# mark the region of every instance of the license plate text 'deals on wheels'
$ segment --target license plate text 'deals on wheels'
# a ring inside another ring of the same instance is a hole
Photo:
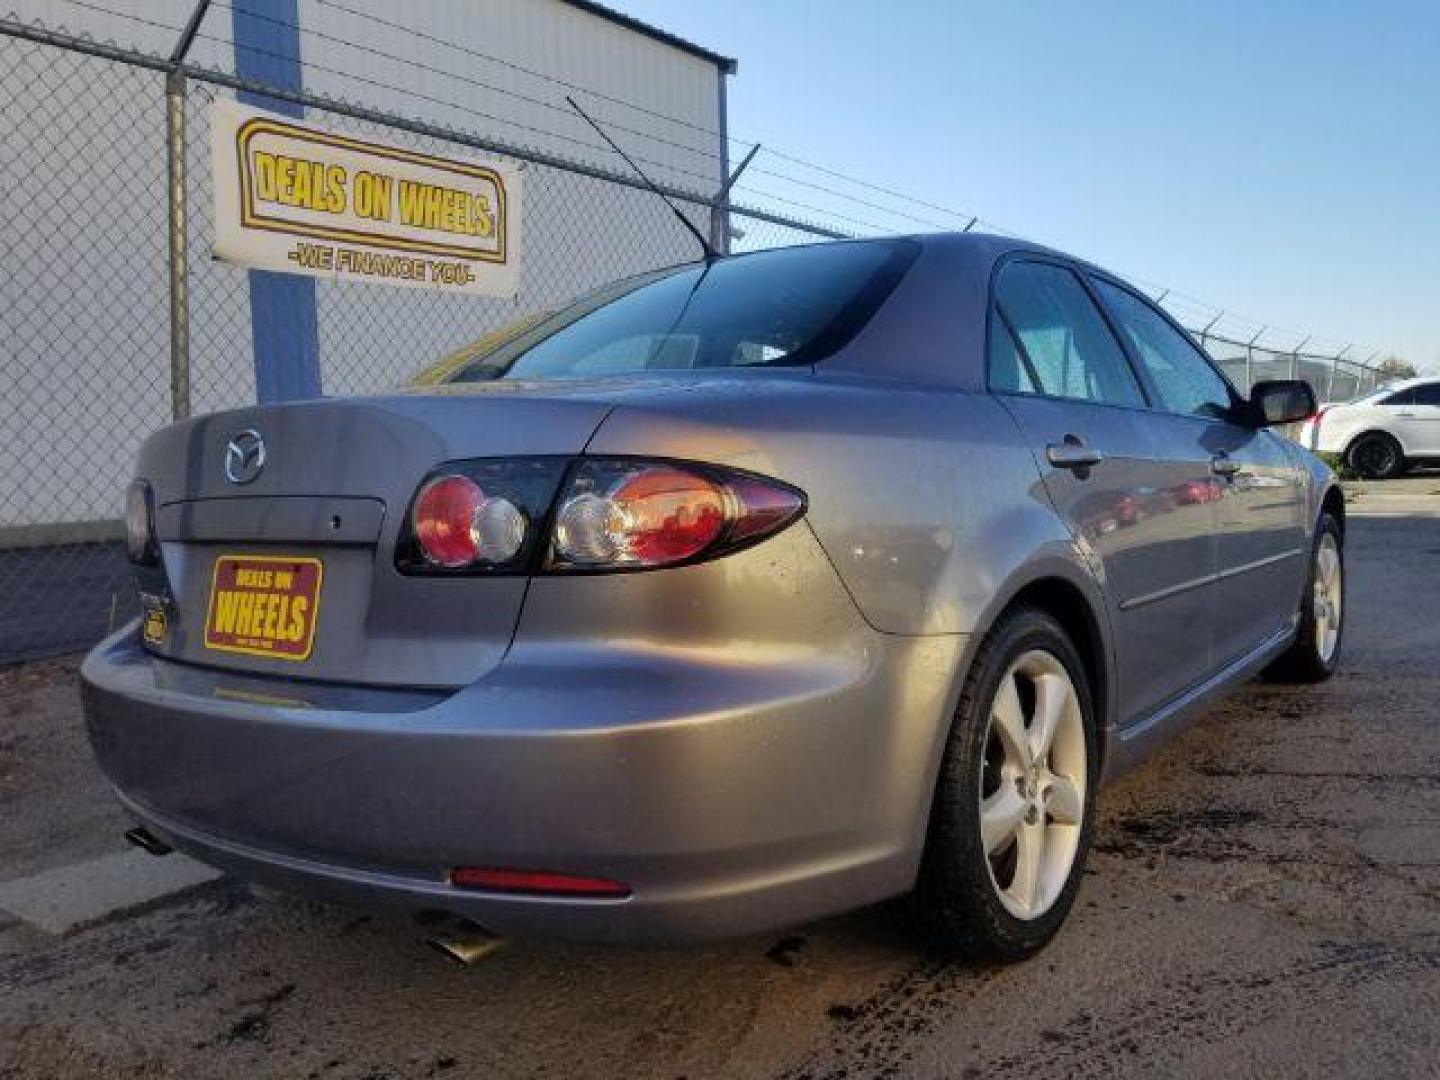
[[[313,646],[323,573],[321,561],[312,557],[220,556],[216,560],[207,611],[204,642],[208,649],[297,661],[309,659]]]

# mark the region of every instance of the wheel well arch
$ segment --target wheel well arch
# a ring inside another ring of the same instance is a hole
[[[1027,582],[1010,597],[992,623],[996,623],[1008,613],[1024,606],[1042,611],[1057,621],[1075,645],[1085,666],[1093,703],[1102,767],[1108,750],[1109,717],[1113,691],[1106,636],[1101,615],[1085,592],[1073,582],[1062,576],[1045,576]]]

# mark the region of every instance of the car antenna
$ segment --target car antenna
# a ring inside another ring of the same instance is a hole
[[[565,99],[568,103],[634,171],[652,192],[668,206],[683,226],[693,235],[702,248],[707,266],[723,257],[712,246],[702,233],[619,146],[580,106],[573,98],[567,95]]]

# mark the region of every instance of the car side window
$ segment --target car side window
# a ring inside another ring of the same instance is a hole
[[[997,325],[991,332],[992,389],[1025,392],[1040,392],[1048,395],[1124,406],[1144,406],[1144,396],[1117,341],[1073,272],[1049,263],[1015,262],[1003,267],[996,286]],[[1013,386],[1005,386],[1002,330],[1013,330],[1016,368],[1028,378],[1012,377]],[[1000,338],[1002,378],[994,378],[996,338]]]
[[[1092,278],[1094,286],[1152,382],[1158,398],[1157,405],[1167,411],[1224,420],[1232,414],[1234,401],[1229,385],[1191,342],[1146,301],[1127,290],[1104,280]]]
[[[1414,388],[1414,401],[1415,405],[1440,406],[1440,383],[1433,383],[1418,386]]]
[[[990,332],[988,367],[990,388],[995,391],[1013,393],[1037,393],[1037,388],[1027,369],[1026,362],[1022,356],[1008,327],[1002,319],[997,316],[992,321]]]

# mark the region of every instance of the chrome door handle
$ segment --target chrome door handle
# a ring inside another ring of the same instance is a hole
[[[1104,457],[1096,450],[1086,445],[1079,437],[1067,435],[1063,442],[1049,444],[1046,448],[1046,457],[1050,464],[1056,467],[1074,470],[1086,469],[1098,465]]]
[[[1241,469],[1241,463],[1232,459],[1228,455],[1219,454],[1211,458],[1211,471],[1217,475],[1225,477],[1234,477]]]
[[[1406,412],[1397,412],[1393,414],[1397,417],[1404,418],[1413,418],[1416,414],[1412,412],[1404,411]]]

